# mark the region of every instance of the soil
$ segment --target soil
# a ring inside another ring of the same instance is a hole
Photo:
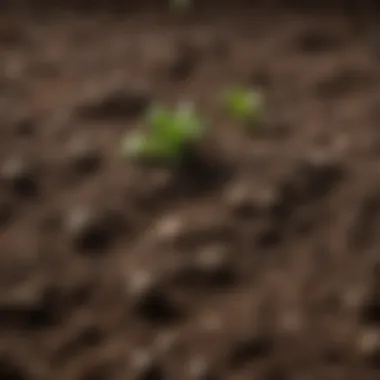
[[[292,8],[233,5],[205,6],[183,15],[153,8],[113,13],[101,8],[94,12],[60,11],[32,12],[21,7],[3,12],[0,17],[0,250],[0,378],[6,380],[77,380],[256,379],[261,380],[378,379],[380,375],[380,166],[380,110],[379,33],[370,8],[356,15],[342,8],[297,11]],[[199,150],[198,160],[183,168],[149,167],[126,160],[120,153],[122,137],[143,125],[145,109],[154,101],[169,105],[194,100],[212,128]],[[253,86],[263,92],[266,102],[265,129],[251,133],[227,116],[220,104],[220,96],[230,84]]]

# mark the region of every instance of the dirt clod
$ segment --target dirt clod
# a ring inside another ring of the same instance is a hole
[[[192,290],[197,289],[206,289],[210,288],[219,290],[230,287],[236,284],[237,280],[236,272],[232,264],[231,256],[224,247],[212,246],[206,246],[190,258],[190,262],[177,270],[171,277],[171,283],[176,287],[186,287]]]
[[[152,278],[150,274],[145,272],[137,272],[131,280],[130,287],[134,313],[141,319],[157,325],[165,325],[174,323],[182,319],[184,315],[184,313],[180,306],[168,293],[163,286],[163,284]]]
[[[0,175],[2,182],[8,187],[11,192],[17,196],[26,197],[34,197],[39,194],[40,187],[37,168],[26,158],[22,157],[16,157],[8,159],[2,166]]]
[[[358,343],[359,348],[360,352],[364,359],[370,363],[370,365],[379,368],[380,364],[380,337],[378,332],[374,330],[369,330],[364,332],[363,332]]]
[[[139,351],[134,354],[136,363],[135,363],[135,371],[134,378],[137,380],[164,380],[166,377],[163,369],[160,363],[156,361],[152,354],[149,352],[143,351]]]
[[[121,221],[112,214],[107,211],[98,212],[88,207],[79,207],[68,212],[66,223],[66,228],[70,236],[74,246],[78,251],[93,252],[103,251],[107,248],[119,231]]]
[[[205,360],[201,358],[193,358],[188,364],[188,371],[190,375],[190,378],[194,380],[215,380],[217,379],[217,375],[213,372],[206,360]]]

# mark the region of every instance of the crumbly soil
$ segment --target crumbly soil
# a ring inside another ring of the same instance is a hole
[[[380,379],[380,71],[380,43],[378,27],[371,22],[371,9],[352,19],[353,12],[341,9],[296,11],[289,8],[236,6],[200,8],[185,15],[151,8],[124,12],[33,12],[20,8],[0,14],[0,37],[0,380],[187,380],[196,379],[319,380]],[[132,163],[121,156],[121,138],[143,125],[144,111],[153,101],[171,105],[181,101],[194,101],[212,128],[199,150],[197,160],[178,170]],[[260,128],[246,129],[227,116],[220,103],[221,93],[232,84],[254,86],[266,95],[265,119]]]

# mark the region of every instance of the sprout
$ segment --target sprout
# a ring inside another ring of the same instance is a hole
[[[141,133],[135,133],[124,140],[122,148],[122,153],[126,156],[137,159],[146,159],[148,160],[153,159],[158,156],[162,156],[165,151],[165,146],[160,145],[158,141],[152,138]]]
[[[176,110],[172,110],[159,106],[152,108],[148,115],[148,124],[150,127],[152,132],[158,139],[163,140],[172,145],[180,145],[183,143],[199,139],[203,133],[204,129],[204,124],[195,111],[194,107],[190,104],[181,104]]]
[[[143,159],[161,160],[168,161],[175,164],[180,162],[189,149],[195,145],[203,136],[205,129],[205,125],[194,109],[192,105],[183,105],[174,110],[158,105],[154,105],[149,111],[147,115],[146,122],[148,129],[147,134],[136,134],[127,138],[123,145],[123,152],[129,157]]]
[[[226,93],[224,99],[224,103],[227,110],[231,116],[241,122],[249,125],[261,123],[263,116],[263,97],[261,93],[257,91],[241,88],[234,88]]]

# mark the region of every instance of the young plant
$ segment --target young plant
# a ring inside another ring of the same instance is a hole
[[[126,139],[123,145],[123,152],[129,157],[138,159],[158,161],[164,161],[175,165],[180,163],[189,150],[193,148],[202,137],[205,131],[205,124],[202,119],[198,116],[193,107],[188,105],[181,106],[174,110],[161,106],[156,105],[147,113],[146,123],[148,128],[146,133],[138,133]]]
[[[236,87],[226,92],[226,93],[223,99],[225,108],[231,117],[248,126],[256,126],[262,122],[263,118],[263,113],[264,103],[262,94],[260,92],[250,89],[246,89],[242,87]]]

